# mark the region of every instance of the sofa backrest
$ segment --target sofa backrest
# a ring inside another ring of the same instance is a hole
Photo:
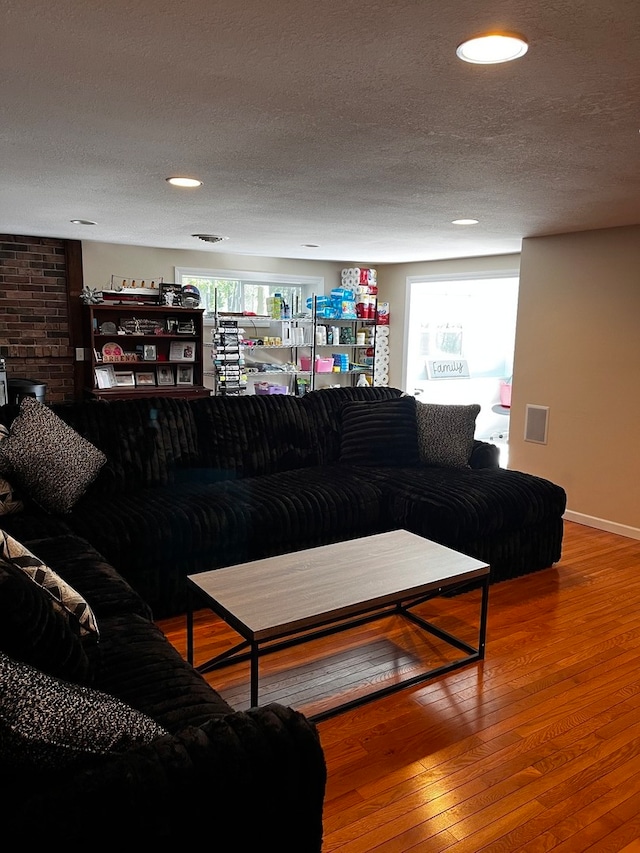
[[[177,470],[190,466],[197,457],[197,433],[188,400],[159,397],[121,400],[106,402],[91,401],[52,405],[53,411],[74,429],[102,451],[108,459],[89,491],[117,493],[124,491],[164,485],[174,480]]]
[[[199,448],[198,460],[193,467],[198,468],[201,478],[207,481],[233,479],[280,472],[314,464],[316,458],[314,440],[310,418],[299,398],[287,395],[249,395],[245,396],[214,396],[190,401],[197,431]]]

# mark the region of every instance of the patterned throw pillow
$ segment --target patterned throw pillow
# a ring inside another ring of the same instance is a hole
[[[60,419],[51,409],[33,397],[27,396],[22,399],[19,413],[11,425],[9,436],[0,442],[0,472],[13,478],[20,489],[49,513],[68,513],[96,477],[107,458],[102,452]]]
[[[420,459],[421,463],[427,465],[450,467],[468,467],[474,440],[476,419],[481,409],[479,404],[461,405],[446,405],[416,402],[416,410]]]
[[[53,677],[0,652],[0,681],[3,686],[0,696],[0,762],[6,772],[40,771],[76,766],[99,755],[122,753],[138,745],[149,743],[168,733],[152,719],[108,694],[83,685],[72,684]]]
[[[80,636],[89,637],[97,640],[99,636],[99,629],[92,609],[83,597],[54,571],[33,554],[23,545],[4,531],[0,530],[0,557],[23,572],[35,583],[45,590],[55,606],[62,610],[72,622],[77,624]]]
[[[23,503],[17,495],[12,485],[4,478],[0,476],[0,516],[7,515],[22,511],[24,507]],[[9,435],[9,431],[6,426],[0,423],[0,442]]]

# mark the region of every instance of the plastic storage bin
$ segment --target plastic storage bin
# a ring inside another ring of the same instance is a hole
[[[287,386],[270,383],[256,383],[255,388],[255,395],[272,395],[276,394],[285,395],[289,394]]]
[[[334,361],[332,357],[326,358],[321,357],[317,357],[315,364],[315,373],[329,373],[333,371]]]

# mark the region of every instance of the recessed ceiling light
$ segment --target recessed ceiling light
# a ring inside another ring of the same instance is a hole
[[[93,221],[82,219],[74,219],[69,221],[73,224],[84,225],[96,225],[97,223]]]
[[[478,219],[465,218],[467,219],[461,218],[463,219],[456,219],[452,221],[452,224],[457,225],[474,225],[479,223]]]
[[[310,244],[302,244],[300,245],[304,248],[318,248],[319,246],[319,244],[312,244],[308,243]]]
[[[202,185],[202,181],[194,178],[176,176],[166,178],[166,181],[174,186],[191,188],[198,187]]]
[[[459,58],[469,63],[482,64],[495,64],[515,60],[525,55],[528,49],[527,41],[521,35],[513,33],[489,33],[470,38],[457,47],[456,53]]]

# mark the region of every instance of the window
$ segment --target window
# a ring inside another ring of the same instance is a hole
[[[404,365],[407,391],[425,402],[452,404],[479,403],[482,407],[476,423],[476,437],[497,442],[508,440],[509,421],[508,412],[500,403],[500,386],[512,378],[519,275],[515,272],[435,277],[411,277],[407,280],[408,292],[407,340]]]
[[[292,314],[306,313],[306,299],[314,293],[324,293],[324,278],[304,276],[298,277],[265,273],[228,270],[212,270],[180,268],[176,267],[175,272],[176,284],[197,286],[201,296],[200,306],[211,314],[215,312],[247,313],[259,315],[267,315],[267,299],[279,292],[291,309]]]

